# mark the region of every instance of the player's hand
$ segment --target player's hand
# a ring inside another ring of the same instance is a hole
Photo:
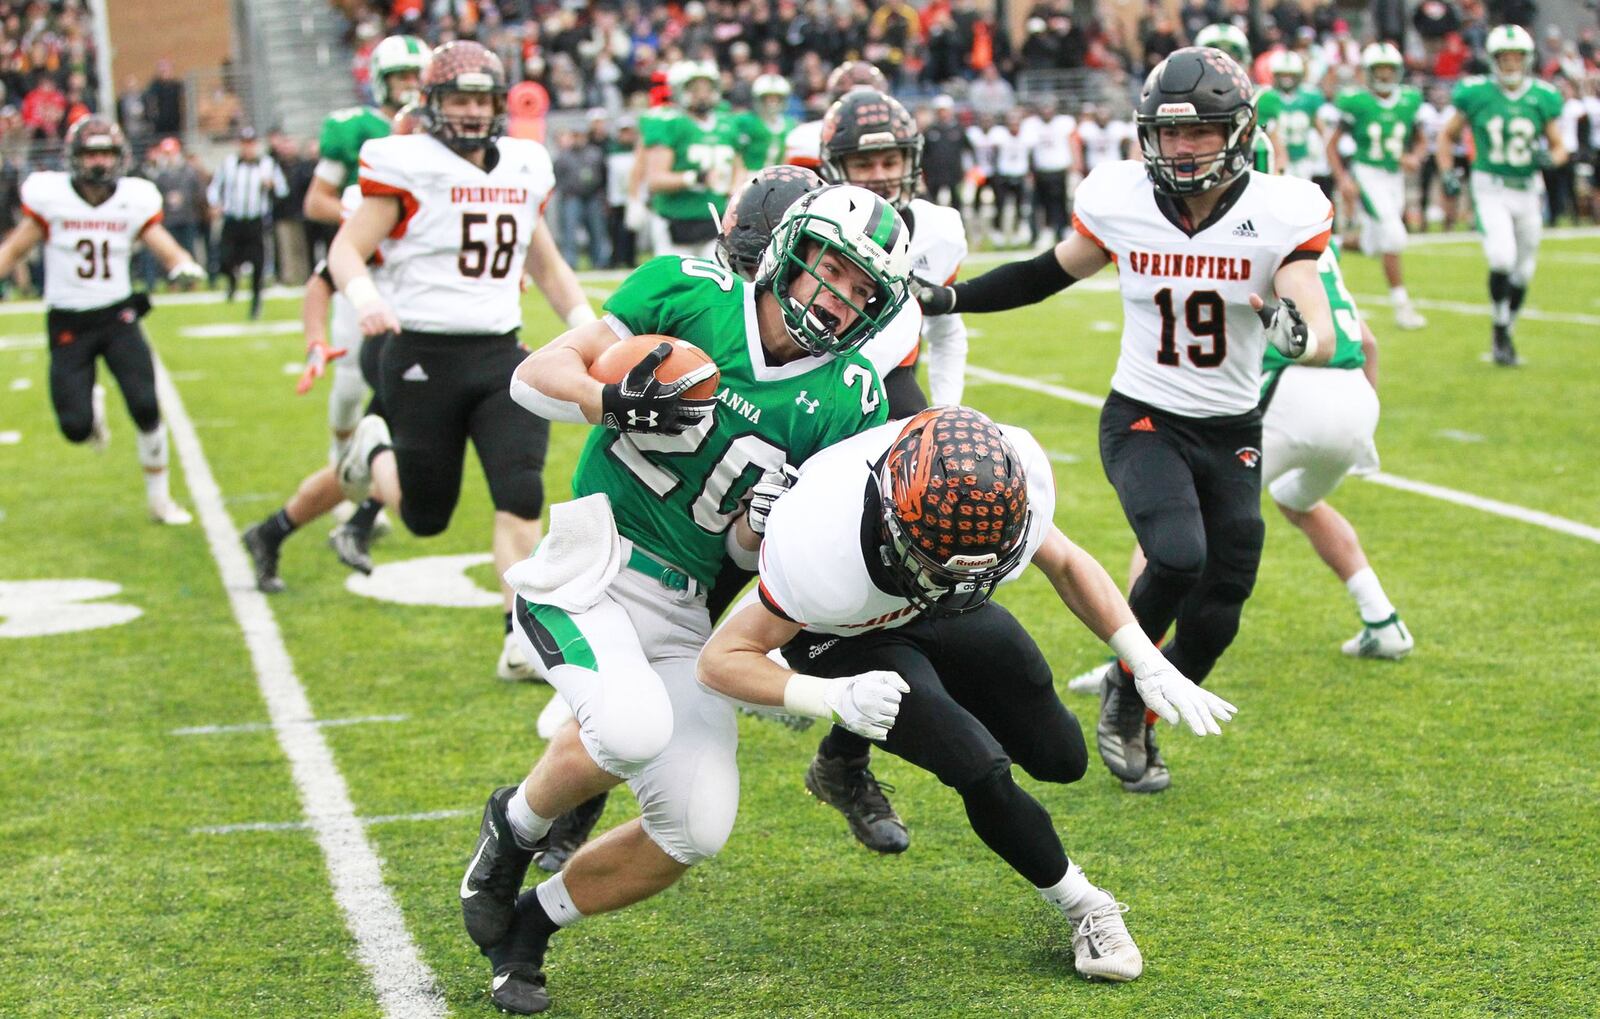
[[[401,329],[401,325],[397,317],[385,301],[380,298],[358,309],[358,319],[359,327],[364,337],[373,337],[387,333],[398,333]]]
[[[1459,170],[1453,170],[1441,173],[1440,179],[1441,188],[1444,196],[1453,198],[1459,196],[1462,191],[1462,182]]]
[[[173,267],[169,272],[167,277],[169,281],[186,289],[204,282],[206,278],[206,273],[194,260],[187,260]]]
[[[799,473],[786,463],[777,468],[766,471],[752,488],[746,513],[746,523],[756,535],[764,535],[769,514],[773,505],[798,479]]]
[[[324,374],[327,364],[348,354],[348,348],[334,348],[321,341],[313,341],[308,347],[305,367],[298,379],[295,388],[296,395],[305,395]]]
[[[1291,298],[1283,298],[1278,305],[1268,308],[1259,295],[1251,294],[1249,303],[1259,316],[1265,328],[1268,340],[1274,348],[1290,359],[1298,359],[1305,354],[1310,338],[1310,329]]]
[[[952,287],[932,283],[913,274],[909,278],[910,290],[926,316],[937,316],[950,314],[955,310],[956,296]]]
[[[1135,674],[1136,688],[1145,705],[1169,723],[1176,724],[1181,720],[1198,736],[1221,733],[1219,723],[1229,721],[1237,709],[1230,703],[1196,685],[1162,658],[1160,664],[1141,675]]]
[[[870,740],[884,740],[897,719],[903,694],[909,693],[909,687],[899,673],[876,670],[861,674],[829,680],[823,699],[831,711],[833,721],[854,733]]]
[[[707,362],[670,383],[657,379],[654,372],[671,353],[671,345],[664,340],[635,365],[620,382],[604,385],[602,392],[602,426],[625,432],[679,434],[712,413],[715,400],[687,400],[682,397],[686,391],[716,373],[716,365]]]

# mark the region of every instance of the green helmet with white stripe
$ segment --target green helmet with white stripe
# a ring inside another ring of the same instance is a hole
[[[1494,66],[1494,78],[1505,90],[1514,90],[1520,87],[1525,79],[1534,57],[1535,47],[1532,36],[1523,27],[1513,24],[1504,24],[1491,29],[1485,46]],[[1524,54],[1520,60],[1501,60],[1502,54]]]
[[[1216,23],[1207,26],[1197,33],[1194,42],[1195,46],[1218,49],[1225,53],[1248,69],[1252,59],[1248,37],[1241,29],[1230,23]]]
[[[909,295],[909,230],[894,208],[874,192],[854,185],[834,185],[815,190],[792,205],[780,221],[757,269],[756,288],[771,291],[778,301],[788,333],[809,354],[844,356],[862,346],[903,308]],[[841,291],[818,270],[830,256],[843,257],[867,275],[875,292],[865,300]],[[817,299],[826,291],[856,312],[852,321],[843,324],[835,314],[817,304]],[[803,274],[813,277],[818,283],[808,299],[800,299],[793,285]]]
[[[420,77],[430,61],[431,49],[424,41],[413,36],[395,35],[383,39],[373,50],[369,59],[371,90],[374,98],[380,106],[398,108],[418,100],[420,93],[418,83],[400,92],[391,92],[388,77],[398,72],[413,71]]]

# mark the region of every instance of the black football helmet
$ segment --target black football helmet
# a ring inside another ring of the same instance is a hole
[[[852,60],[839,64],[829,75],[826,82],[826,94],[830,104],[841,98],[852,89],[863,86],[887,93],[889,89],[888,81],[881,71],[874,65],[864,60]]]
[[[987,603],[999,582],[1022,562],[1030,519],[1025,472],[1018,452],[990,418],[965,406],[926,409],[905,424],[874,476],[880,508],[880,559],[899,593],[923,613],[937,616],[964,613]]]
[[[723,261],[747,280],[753,280],[762,257],[771,240],[772,234],[786,211],[803,196],[825,185],[822,179],[809,169],[793,165],[781,164],[765,168],[753,176],[729,202],[722,221],[716,248]]]
[[[859,87],[848,92],[831,106],[824,118],[821,130],[821,171],[824,179],[831,184],[852,183],[874,191],[901,211],[913,199],[920,174],[924,141],[912,116],[899,101],[881,90]],[[904,172],[899,179],[852,181],[845,171],[845,158],[854,154],[885,150],[898,149],[904,153]]]
[[[69,129],[65,138],[71,180],[76,183],[97,186],[112,186],[126,173],[130,162],[129,150],[124,134],[117,124],[106,118],[98,116],[89,116],[76,121]],[[116,157],[115,162],[109,167],[103,165],[87,166],[83,158],[92,153],[112,152]]]
[[[458,40],[440,46],[434,53],[420,80],[424,103],[421,109],[423,129],[457,152],[489,148],[506,132],[507,79],[502,62],[494,52],[474,41]],[[457,92],[488,94],[493,98],[493,115],[485,122],[446,115],[442,108],[443,96]]]
[[[1257,115],[1252,99],[1255,89],[1238,63],[1217,49],[1187,46],[1172,53],[1152,70],[1143,87],[1134,119],[1147,173],[1158,191],[1171,196],[1193,195],[1230,182],[1250,168]],[[1225,127],[1225,146],[1214,156],[1167,157],[1161,153],[1159,128],[1187,124],[1217,124]]]

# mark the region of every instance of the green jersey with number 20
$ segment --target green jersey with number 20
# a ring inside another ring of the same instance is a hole
[[[787,463],[797,466],[823,448],[887,420],[887,405],[878,376],[858,351],[845,358],[806,357],[781,365],[769,365],[758,335],[755,289],[716,262],[667,256],[654,259],[631,274],[605,304],[605,311],[633,334],[661,334],[688,341],[711,357],[721,373],[714,414],[678,436],[618,432],[596,426],[589,435],[572,482],[576,498],[602,491],[609,496],[620,533],[645,550],[681,568],[709,588],[725,558],[725,532],[747,492],[764,471]]]
[[[1392,171],[1399,171],[1402,156],[1407,150],[1423,99],[1421,92],[1412,86],[1400,85],[1387,101],[1363,89],[1349,89],[1338,95],[1335,105],[1355,143],[1354,161]]]
[[[1472,169],[1512,178],[1529,178],[1538,168],[1536,154],[1548,123],[1559,118],[1564,101],[1557,90],[1545,82],[1530,79],[1515,95],[1508,94],[1489,78],[1475,77],[1462,81],[1454,90],[1452,103],[1472,127],[1475,151]]]
[[[641,124],[641,139],[644,147],[666,146],[673,151],[672,171],[676,172],[695,171],[702,175],[703,185],[672,192],[659,193],[652,196],[652,208],[658,215],[675,220],[704,219],[708,216],[707,203],[713,203],[720,218],[733,185],[734,162],[742,142],[742,133],[733,115],[716,112],[702,120],[678,109],[645,118]]]

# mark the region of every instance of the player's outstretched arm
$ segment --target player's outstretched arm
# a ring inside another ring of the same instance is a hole
[[[1230,720],[1237,708],[1194,684],[1172,666],[1143,632],[1117,586],[1103,567],[1052,524],[1043,542],[1031,561],[1047,575],[1065,605],[1099,638],[1105,641],[1132,672],[1139,692],[1146,705],[1170,723],[1185,722],[1196,735],[1220,734],[1220,723]]]
[[[548,420],[597,425],[603,418],[603,384],[589,376],[589,367],[608,347],[619,341],[619,335],[603,320],[581,325],[569,330],[527,356],[514,373],[511,382],[511,398],[529,411]]]
[[[527,253],[527,270],[533,281],[550,305],[569,327],[575,327],[596,321],[596,316],[583,293],[580,283],[574,271],[561,255],[547,222],[541,217],[537,220]]]
[[[782,707],[791,714],[833,721],[868,739],[882,740],[897,718],[902,695],[909,692],[909,687],[896,672],[876,671],[831,679],[800,674],[781,666],[766,656],[800,633],[802,626],[777,615],[757,601],[737,611],[714,634],[700,654],[696,670],[700,683],[712,692],[753,704]]]
[[[45,238],[44,231],[31,216],[24,215],[13,229],[0,244],[0,278],[8,279],[19,262],[27,256],[29,252]]]
[[[1467,123],[1465,116],[1458,110],[1454,110],[1441,129],[1436,140],[1435,157],[1441,179],[1449,178],[1453,180],[1455,149],[1458,140]]]
[[[1090,239],[1074,231],[1051,250],[1030,259],[1009,263],[952,287],[934,285],[914,277],[913,291],[926,315],[943,315],[959,311],[979,313],[1002,311],[1039,302],[1100,270],[1110,261],[1109,255]]]
[[[1292,301],[1310,332],[1306,352],[1295,360],[1303,364],[1316,365],[1326,364],[1333,354],[1336,343],[1332,313],[1315,258],[1303,258],[1282,264],[1274,276],[1274,290],[1280,301]]]
[[[366,264],[383,239],[389,235],[402,218],[399,199],[382,195],[365,197],[350,218],[345,221],[329,246],[328,263],[334,282],[356,309],[363,335],[372,336],[401,329],[399,321],[378,292]]]
[[[165,227],[157,223],[147,226],[141,234],[140,239],[155,256],[167,272],[169,280],[187,283],[204,282],[205,272],[194,260],[190,252],[177,242]]]

